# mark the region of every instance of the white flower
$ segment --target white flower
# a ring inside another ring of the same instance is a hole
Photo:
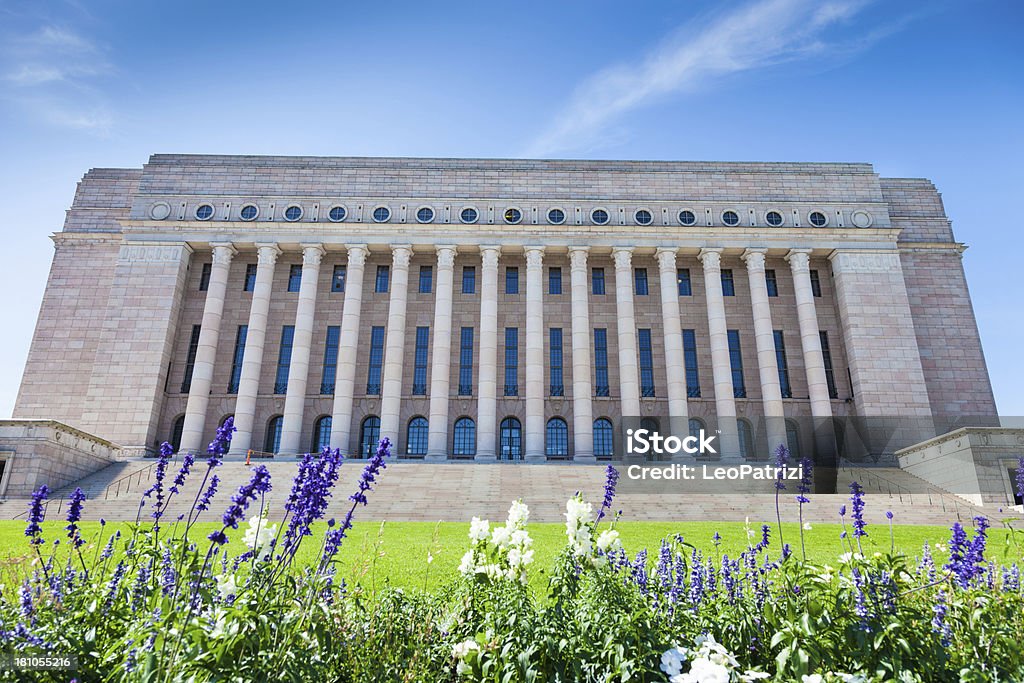
[[[843,683],[867,683],[867,679],[863,675],[859,674],[835,673],[835,676],[839,677]]]
[[[508,513],[507,524],[509,527],[518,528],[525,526],[529,517],[529,510],[527,505],[520,500],[517,500],[512,503]]]
[[[226,601],[230,597],[228,596],[236,595],[237,589],[234,574],[221,574],[216,577],[218,591],[222,600]]]
[[[432,563],[434,559],[433,555],[429,552],[428,551],[427,558],[427,563],[430,564]]]
[[[483,541],[487,539],[490,532],[488,520],[482,520],[477,517],[472,517],[469,535],[470,539],[474,541]]]
[[[618,531],[614,530],[606,530],[599,535],[596,544],[599,550],[606,553],[612,550],[620,550],[622,547]]]
[[[810,522],[805,522],[803,525],[803,529],[808,531],[812,529],[812,526]]]
[[[801,679],[801,683],[822,683],[823,677],[819,674],[812,674],[810,675],[802,675]]]
[[[713,662],[705,658],[696,658],[691,662],[689,672],[680,674],[671,678],[672,683],[729,683],[731,676],[729,669],[722,665]]]
[[[683,663],[687,661],[688,657],[688,652],[680,646],[677,646],[664,652],[661,658],[661,663],[660,667],[662,671],[671,677],[679,674]]]
[[[841,555],[837,560],[842,564],[847,564],[854,560],[863,560],[864,556],[859,553],[852,553],[848,552]]]
[[[465,659],[471,652],[480,650],[479,644],[473,640],[467,640],[453,646],[452,653],[453,657],[460,660]]]
[[[462,558],[458,569],[461,574],[472,574],[475,570],[474,554],[472,550],[466,552]]]
[[[752,683],[755,681],[768,679],[772,676],[766,672],[760,672],[748,670],[739,676],[741,683]]]
[[[258,561],[265,561],[271,555],[271,544],[277,536],[278,524],[268,525],[267,520],[258,515],[249,519],[247,530],[243,537],[243,542],[256,556]]]
[[[510,543],[521,548],[529,548],[532,544],[532,538],[530,537],[528,532],[522,529],[517,529],[512,532]]]
[[[503,548],[510,541],[512,533],[508,526],[495,528],[491,534],[491,543],[498,548]]]

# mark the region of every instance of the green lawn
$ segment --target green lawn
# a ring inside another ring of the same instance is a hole
[[[369,590],[388,584],[407,589],[433,588],[453,575],[468,544],[468,523],[367,522],[356,524],[339,555],[342,562],[340,573],[350,586],[360,585]],[[716,554],[712,539],[716,530],[723,538],[717,551],[735,557],[747,546],[747,536],[743,523],[717,522],[622,522],[617,525],[626,548],[631,554],[645,547],[655,557],[662,537],[678,534],[705,553]],[[0,521],[0,567],[4,568],[0,582],[12,587],[33,557],[23,535],[24,522]],[[531,573],[531,585],[536,589],[544,589],[553,558],[565,545],[564,527],[559,524],[529,524],[536,554]],[[839,538],[841,526],[833,524],[818,524],[804,532],[808,558],[814,562],[834,564],[843,550]],[[898,526],[894,527],[896,550],[912,557],[919,555],[923,543],[945,544],[949,537],[949,529],[936,526]],[[864,548],[865,553],[888,552],[890,547],[889,528],[872,524]],[[327,525],[321,524],[304,541],[298,557],[299,563],[307,562],[319,553],[321,537]],[[992,529],[989,546],[993,559],[1001,560],[1007,533],[1002,529]],[[800,552],[799,529],[796,524],[783,524],[784,536],[796,553]],[[190,535],[204,545],[206,534],[220,526],[211,522],[195,525]],[[44,523],[46,539],[64,538],[63,523]],[[100,530],[98,522],[82,523],[84,536],[92,541]],[[231,533],[230,552],[240,553],[243,528]],[[125,534],[130,524],[107,523],[101,543],[119,526]],[[94,542],[83,548],[87,560],[96,550]],[[772,527],[773,547],[778,548],[777,530]],[[943,564],[942,553],[935,552],[936,564]]]

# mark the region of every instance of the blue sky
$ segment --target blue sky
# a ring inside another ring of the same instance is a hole
[[[931,178],[942,193],[957,236],[970,246],[964,259],[1000,412],[1024,416],[1024,370],[1018,347],[1024,338],[1020,198],[1023,186],[1024,5],[1014,1],[723,0],[409,3],[386,0],[372,3],[0,2],[0,225],[7,253],[0,271],[4,323],[0,341],[0,417],[11,413],[53,252],[48,234],[59,230],[77,180],[92,166],[140,166],[152,152],[206,153],[680,159],[872,162],[882,175]]]

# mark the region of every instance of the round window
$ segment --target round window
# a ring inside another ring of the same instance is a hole
[[[240,216],[242,220],[251,221],[255,219],[258,215],[259,211],[257,205],[249,204],[242,207],[240,211]]]
[[[332,222],[340,222],[345,220],[347,213],[345,206],[337,205],[330,208],[328,216]]]
[[[299,220],[302,216],[303,211],[301,207],[296,205],[288,206],[284,212],[284,216],[287,221],[293,222]]]
[[[504,219],[506,223],[513,224],[518,224],[522,219],[522,212],[517,208],[507,208],[504,213]]]
[[[196,208],[195,213],[196,218],[200,220],[206,220],[210,219],[213,215],[214,211],[213,206],[209,204],[202,204]]]
[[[739,222],[739,218],[738,214],[734,211],[725,211],[722,215],[722,220],[725,225],[730,226],[736,226]]]
[[[604,225],[608,223],[610,218],[609,213],[604,209],[598,208],[591,211],[591,219],[594,224],[600,225]]]
[[[766,215],[766,221],[770,226],[774,226],[776,227],[782,225],[783,221],[782,213],[775,211],[769,211]]]
[[[153,219],[160,220],[166,219],[170,215],[171,211],[170,205],[165,202],[158,202],[151,207],[150,211],[150,215]]]
[[[463,223],[470,224],[475,223],[478,219],[478,214],[477,210],[471,207],[467,207],[462,209],[460,213],[460,219]]]
[[[564,223],[566,218],[565,212],[562,209],[556,208],[548,210],[547,217],[549,223],[557,225]]]
[[[872,217],[867,211],[855,211],[852,215],[852,221],[855,226],[859,228],[866,228],[871,226],[872,222]]]
[[[827,219],[826,215],[822,212],[818,211],[814,211],[809,214],[809,222],[816,227],[824,227],[827,223]]]
[[[379,223],[386,222],[389,220],[391,213],[390,209],[385,206],[378,206],[373,210],[372,215],[374,221]]]
[[[693,226],[696,222],[696,217],[693,211],[687,210],[683,210],[679,212],[678,218],[680,223],[685,226]]]
[[[653,216],[651,212],[645,209],[640,209],[634,213],[634,218],[637,224],[642,225],[647,225],[651,224],[653,220]]]
[[[421,207],[417,212],[417,221],[421,223],[431,223],[434,219],[434,210],[430,207]]]

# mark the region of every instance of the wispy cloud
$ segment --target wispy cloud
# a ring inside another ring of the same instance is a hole
[[[627,113],[677,93],[696,93],[724,77],[793,61],[811,59],[833,49],[848,51],[864,49],[869,43],[862,39],[855,42],[829,41],[829,29],[854,17],[871,0],[759,0],[708,21],[702,30],[695,30],[696,22],[677,29],[638,63],[613,65],[594,74],[583,81],[549,127],[529,145],[523,156],[540,157],[593,148],[606,131]]]
[[[113,73],[113,69],[100,46],[82,34],[63,26],[47,24],[26,33],[6,36],[0,51],[0,97],[38,120],[53,126],[85,131],[103,135],[109,132],[113,124],[113,117],[106,99],[98,85],[98,80]]]

